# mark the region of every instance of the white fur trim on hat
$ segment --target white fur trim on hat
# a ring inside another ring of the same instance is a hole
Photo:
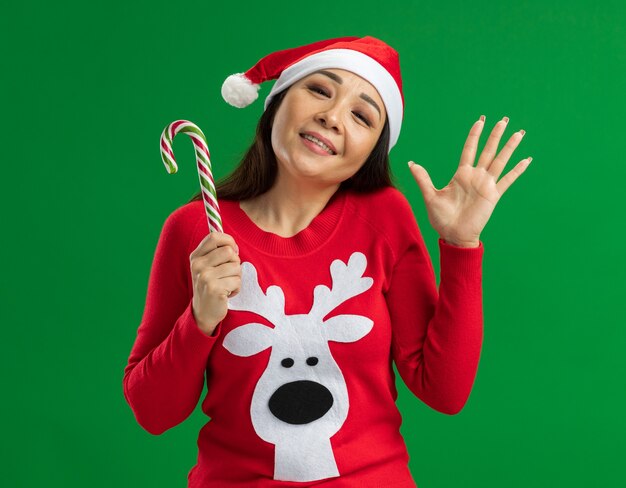
[[[237,73],[227,77],[222,86],[221,91],[222,96],[226,102],[233,106],[240,108],[243,108],[249,105],[257,99],[260,85],[254,84],[242,73]]]
[[[401,93],[393,77],[380,63],[371,57],[355,50],[347,49],[330,49],[309,56],[283,70],[280,76],[276,81],[265,101],[265,109],[275,94],[287,88],[300,79],[320,69],[327,68],[345,69],[362,77],[371,83],[376,89],[384,102],[389,122],[390,136],[390,150],[398,140],[403,117],[403,106]]]

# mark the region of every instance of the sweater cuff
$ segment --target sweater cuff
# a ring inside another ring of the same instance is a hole
[[[484,247],[482,241],[479,241],[479,246],[474,248],[463,247],[455,246],[445,242],[441,237],[439,239],[441,274],[451,274],[465,276],[469,278],[476,278],[480,280],[482,276],[482,260],[484,252]]]
[[[215,344],[221,333],[221,321],[217,326],[211,336],[206,335],[199,327],[193,314],[192,301],[190,300],[189,304],[179,319],[180,332],[182,344],[184,344],[186,350],[193,350],[201,353],[208,354]]]

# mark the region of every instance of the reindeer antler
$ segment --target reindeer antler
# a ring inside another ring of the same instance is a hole
[[[350,257],[347,265],[338,259],[332,262],[330,268],[332,280],[332,291],[326,285],[319,285],[314,288],[314,302],[311,310],[310,315],[320,320],[339,305],[347,300],[364,292],[372,286],[374,280],[370,277],[362,277],[366,267],[367,261],[363,253],[358,252],[354,252]]]
[[[241,289],[239,293],[228,301],[228,308],[232,310],[249,311],[253,312],[267,319],[276,327],[283,322],[285,310],[285,298],[282,290],[279,286],[273,285],[268,287],[266,295],[263,293],[259,284],[257,272],[254,266],[249,262],[244,262],[241,266],[242,270]]]

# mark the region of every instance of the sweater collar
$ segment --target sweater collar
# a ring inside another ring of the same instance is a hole
[[[343,190],[335,192],[321,212],[310,222],[308,226],[293,236],[286,238],[259,228],[239,205],[239,201],[227,200],[220,201],[220,209],[223,217],[225,232],[232,234],[239,241],[244,241],[246,245],[270,255],[283,256],[295,255],[297,256],[314,251],[327,242],[338,227],[344,212],[347,191]]]

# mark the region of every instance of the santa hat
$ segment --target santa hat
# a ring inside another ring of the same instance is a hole
[[[382,41],[371,36],[361,37],[344,37],[329,39],[298,47],[274,52],[260,59],[254,66],[244,73],[238,73],[231,75],[224,81],[221,92],[224,99],[233,106],[242,108],[247,106],[257,99],[261,82],[277,79],[265,101],[265,110],[274,96],[302,78],[320,69],[327,68],[345,69],[360,76],[369,82],[376,88],[384,103],[387,113],[390,131],[390,140],[389,151],[395,144],[399,136],[403,115],[404,102],[398,52]]]

